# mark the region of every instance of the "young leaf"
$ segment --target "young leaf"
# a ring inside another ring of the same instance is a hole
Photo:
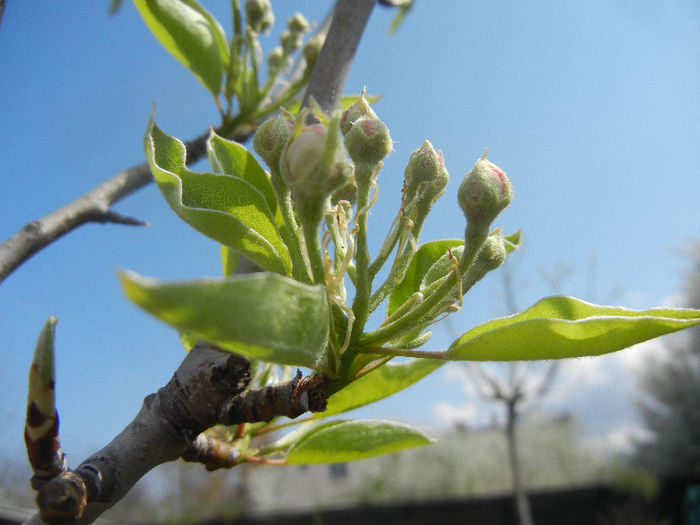
[[[185,148],[182,142],[162,132],[151,118],[144,141],[146,155],[156,183],[171,207],[183,220],[202,233],[246,256],[265,270],[285,274],[289,273],[291,265],[289,252],[279,233],[275,219],[265,197],[248,181],[236,176],[193,172],[185,167]]]
[[[345,462],[368,458],[430,443],[431,439],[413,428],[398,423],[372,420],[345,420],[327,422],[318,426],[302,436],[290,449],[286,458],[287,464],[311,464]]]
[[[519,314],[490,321],[472,329],[453,342],[448,351],[449,359],[456,360],[503,361],[549,359],[599,355],[619,350],[655,337],[700,324],[700,310],[655,308],[643,311],[638,311],[617,307],[600,306],[569,297],[558,296],[544,299]]]
[[[424,359],[417,359],[402,363],[394,364],[385,364],[361,377],[334,394],[329,398],[327,407],[324,412],[315,413],[313,417],[318,419],[351,410],[387,397],[412,385],[441,366],[444,362]]]
[[[212,131],[207,142],[207,148],[211,165],[215,173],[236,176],[250,183],[263,195],[278,224],[281,228],[284,222],[278,207],[277,199],[268,174],[251,153],[242,145],[234,141],[230,141],[221,137]]]
[[[190,336],[207,340],[244,355],[282,364],[312,367],[326,347],[330,318],[325,287],[306,285],[276,274],[260,273],[230,277],[226,279],[212,279],[184,282],[164,283],[129,272],[121,273],[122,285],[127,296],[138,305],[158,318]]]
[[[421,284],[425,275],[433,264],[439,259],[447,253],[447,249],[463,245],[464,241],[460,239],[446,239],[444,240],[437,240],[425,243],[419,247],[408,266],[404,279],[391,293],[387,305],[387,315],[390,315],[416,292],[420,290]]]
[[[134,4],[152,33],[171,54],[191,71],[215,97],[220,92],[223,72],[227,69],[229,60],[228,43],[223,29],[213,16],[204,9],[194,0],[134,0]]]

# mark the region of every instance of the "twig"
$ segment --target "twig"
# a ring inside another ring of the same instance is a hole
[[[248,359],[200,340],[192,349],[168,383],[155,394],[147,396],[138,415],[112,442],[86,460],[75,470],[57,469],[49,480],[44,478],[38,488],[37,502],[41,518],[48,523],[63,523],[72,519],[78,524],[90,523],[124,496],[137,480],[157,465],[182,457],[188,461],[202,462],[209,470],[232,467],[237,463],[238,453],[233,447],[206,430],[218,424],[265,421],[278,416],[296,417],[307,410],[323,410],[327,401],[320,376],[302,377],[300,372],[293,380],[259,389],[246,389],[250,380]],[[60,448],[56,434],[56,445]]]
[[[325,42],[316,61],[301,107],[309,106],[311,96],[325,113],[330,113],[335,109],[339,102],[356,51],[368,19],[377,0],[338,0],[335,5],[333,19]]]

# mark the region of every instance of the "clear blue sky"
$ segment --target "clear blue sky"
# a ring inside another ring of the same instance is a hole
[[[462,236],[464,221],[455,200],[456,186],[487,146],[490,159],[508,172],[517,193],[511,207],[498,219],[507,233],[523,228],[523,247],[508,263],[519,285],[518,300],[523,308],[551,291],[541,274],[565,262],[575,269],[560,291],[595,301],[606,301],[611,290],[625,288],[611,300],[637,308],[656,306],[680,289],[685,262],[681,251],[700,236],[700,6],[696,0],[657,3],[619,0],[513,2],[420,0],[394,38],[385,35],[393,13],[377,7],[361,45],[346,90],[385,95],[375,108],[390,128],[397,145],[380,176],[380,199],[371,216],[375,243],[379,242],[397,207],[405,160],[428,137],[444,153],[452,181],[424,231],[424,240]],[[0,29],[0,240],[4,240],[27,223],[71,201],[120,170],[143,161],[142,136],[154,101],[157,105],[157,122],[168,133],[186,139],[202,134],[218,115],[202,86],[153,39],[129,1],[115,17],[107,17],[108,0],[38,3],[9,0]],[[116,272],[123,267],[166,280],[219,275],[218,247],[176,219],[153,186],[117,204],[117,211],[151,222],[151,228],[86,225],[35,256],[0,286],[0,441],[6,453],[20,458],[27,372],[37,334],[49,314],[61,318],[57,328],[57,386],[63,443],[72,465],[113,437],[136,413],[144,396],[165,384],[184,355],[175,332],[128,303],[119,289]],[[609,432],[633,420],[634,379],[622,360],[600,360],[595,377],[576,391],[577,369],[591,369],[590,361],[571,362],[558,407],[572,406],[592,431]],[[465,405],[467,399],[451,373],[444,369],[415,388],[364,413],[437,429],[444,425],[435,404]],[[460,332],[505,310],[498,298],[502,283],[494,274],[465,299],[464,312],[456,317],[451,329]],[[322,20],[332,2],[276,2],[278,25],[264,44],[266,52],[276,44],[280,26],[295,9],[304,12],[310,20]],[[202,2],[230,29],[228,2]],[[438,330],[429,349],[449,345],[449,330]]]

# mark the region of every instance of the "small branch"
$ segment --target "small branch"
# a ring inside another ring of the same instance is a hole
[[[322,376],[302,377],[301,371],[297,370],[297,375],[292,380],[282,383],[259,388],[248,389],[239,395],[233,396],[221,404],[219,411],[219,421],[225,425],[234,425],[246,422],[252,422],[269,421],[278,416],[285,416],[293,419],[307,411],[318,412],[325,410],[327,400],[327,396],[324,391],[324,380]]]
[[[302,377],[300,372],[290,381],[261,388],[246,389],[251,377],[248,359],[200,340],[192,349],[168,383],[155,394],[147,396],[138,415],[112,442],[86,460],[75,470],[56,469],[48,479],[43,479],[38,489],[37,502],[42,520],[47,523],[66,523],[70,520],[77,524],[91,523],[105,511],[121,499],[140,478],[157,465],[180,458],[202,463],[210,470],[233,467],[240,462],[240,455],[234,443],[221,439],[211,427],[219,424],[232,425],[244,422],[268,421],[277,416],[295,417],[308,410],[321,411],[325,409],[327,398],[321,376]],[[39,515],[27,523],[39,524]],[[57,432],[53,432],[55,440],[59,450]]]
[[[132,225],[147,225],[145,222],[118,214],[110,209],[113,204],[153,181],[148,164],[144,163],[125,170],[105,181],[81,197],[38,220],[32,221],[0,245],[0,283],[23,263],[39,251],[64,235],[84,224],[92,222]],[[206,153],[206,142],[209,132],[186,143],[187,157],[186,161],[188,165],[202,158]],[[247,140],[255,131],[255,126],[245,125],[232,133],[230,138],[239,142]]]
[[[335,6],[333,18],[324,44],[315,63],[304,98],[302,102],[302,108],[310,105],[310,97],[313,97],[321,109],[327,113],[331,113],[338,105],[353,59],[371,12],[377,0],[338,0]]]

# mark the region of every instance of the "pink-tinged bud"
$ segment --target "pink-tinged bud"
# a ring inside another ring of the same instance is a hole
[[[496,217],[512,201],[513,193],[511,184],[505,173],[498,167],[486,159],[486,154],[475,163],[474,167],[465,177],[458,190],[458,201],[465,215],[468,224],[471,228],[480,230],[487,229]]]
[[[245,6],[247,24],[254,32],[265,33],[274,25],[274,16],[270,0],[247,0]]]
[[[280,160],[280,168],[283,179],[288,186],[292,187],[304,181],[320,162],[326,146],[327,130],[322,124],[316,124],[306,127],[289,143]]]
[[[345,146],[352,160],[357,164],[365,163],[374,166],[377,164],[393,150],[393,142],[390,136],[388,128],[381,120],[374,118],[362,118],[355,121],[348,133],[345,136]]]
[[[412,153],[404,173],[405,184],[404,195],[404,202],[409,203],[417,197],[418,202],[422,203],[426,201],[431,205],[444,191],[449,180],[449,176],[445,166],[443,155],[441,151],[436,151],[430,141],[426,140],[420,148]]]
[[[283,181],[292,191],[294,198],[319,198],[326,197],[334,191],[345,184],[352,175],[352,167],[347,160],[343,146],[336,128],[335,134],[330,132],[323,124],[314,124],[302,128],[297,135],[290,140],[282,152],[279,161],[280,173]],[[334,123],[337,127],[337,118]]]
[[[258,128],[253,139],[253,147],[257,154],[261,157],[271,170],[275,171],[278,166],[281,153],[294,131],[294,124],[285,117],[279,116],[264,121]]]
[[[347,135],[355,121],[364,118],[376,119],[377,116],[370,106],[365,97],[365,91],[364,88],[359,98],[343,112],[340,122],[340,129],[343,135]]]

